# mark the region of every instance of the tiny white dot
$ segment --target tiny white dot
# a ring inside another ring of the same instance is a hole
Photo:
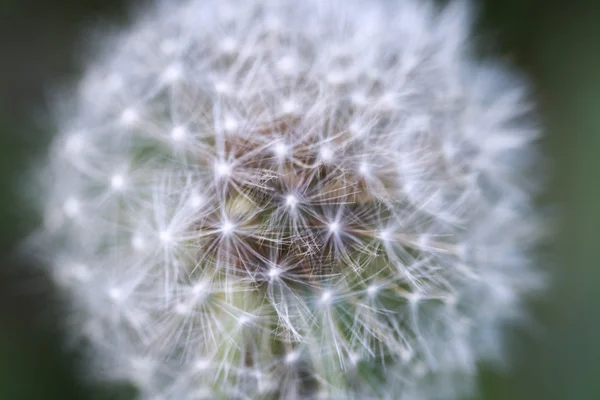
[[[185,130],[185,128],[181,126],[177,126],[171,130],[171,138],[176,141],[178,141],[184,138],[186,133]]]
[[[91,273],[89,269],[86,265],[82,264],[77,264],[72,267],[71,276],[80,282],[88,282],[91,277]]]
[[[70,135],[67,139],[65,143],[65,151],[69,153],[78,153],[81,149],[82,151],[84,139],[83,141],[83,135],[79,133],[75,133]]]
[[[350,132],[354,137],[359,138],[364,136],[365,134],[365,129],[357,122],[353,122],[348,128]]]
[[[230,92],[231,90],[231,88],[229,84],[223,81],[216,81],[214,87],[215,87],[215,91],[219,94],[226,94]]]
[[[70,197],[65,202],[63,206],[63,209],[66,216],[70,218],[74,217],[79,213],[80,209],[80,204],[78,200],[76,198]]]
[[[122,299],[123,295],[122,291],[118,288],[110,288],[108,292],[109,297],[113,300],[116,301],[118,301]]]
[[[125,183],[125,180],[123,176],[119,174],[112,176],[111,181],[111,187],[116,190],[120,190],[124,187]]]
[[[320,156],[321,160],[327,162],[332,160],[334,155],[333,151],[329,146],[325,145],[321,147],[320,152]]]
[[[287,364],[291,364],[297,361],[299,357],[298,353],[296,352],[291,352],[287,354],[285,358],[285,363]]]
[[[205,200],[203,196],[201,194],[197,193],[193,193],[190,197],[189,202],[191,207],[193,208],[197,208],[204,204]]]
[[[342,71],[331,71],[327,76],[327,81],[332,85],[336,86],[341,85],[347,82],[348,78]]]
[[[238,320],[238,325],[243,326],[243,325],[247,325],[252,319],[250,316],[246,315],[242,315]]]
[[[360,361],[361,357],[361,356],[355,353],[351,353],[349,356],[350,362],[354,365],[355,365]]]
[[[298,202],[298,201],[295,195],[291,194],[288,194],[285,199],[286,203],[286,205],[292,208],[294,208]]]
[[[390,240],[392,237],[392,232],[388,229],[386,229],[379,232],[378,236],[380,240],[386,241]]]
[[[278,68],[280,72],[284,73],[286,75],[293,75],[297,70],[298,65],[297,62],[294,57],[290,56],[283,56],[277,63],[277,68]]]
[[[412,360],[414,354],[413,353],[410,349],[406,348],[401,348],[400,351],[400,355],[403,361],[407,362],[411,360]]]
[[[269,270],[268,275],[271,278],[276,278],[280,276],[282,272],[283,271],[279,268],[277,267],[273,267]]]
[[[297,112],[298,111],[298,107],[297,103],[292,100],[287,100],[282,103],[282,111],[286,114],[293,114]]]
[[[225,162],[217,162],[215,165],[215,171],[218,177],[229,176],[231,173],[231,169],[232,169],[231,165]]]
[[[138,112],[133,108],[126,108],[121,115],[121,122],[125,125],[131,125],[138,121],[139,117]]]
[[[187,315],[190,313],[191,309],[190,305],[185,303],[180,303],[176,305],[174,309],[177,314],[182,315]]]
[[[361,106],[368,104],[368,100],[364,93],[358,92],[356,92],[351,95],[351,100],[354,105]]]
[[[237,42],[234,38],[228,37],[224,39],[223,39],[220,44],[221,51],[226,54],[232,54],[236,51],[238,47],[238,43]]]
[[[325,291],[321,296],[320,300],[321,302],[321,303],[329,304],[332,298],[332,294],[331,291]]]
[[[210,362],[207,360],[197,360],[194,364],[194,369],[197,371],[203,371],[207,369],[210,365]]]
[[[396,97],[393,93],[385,93],[385,94],[381,96],[380,101],[381,107],[386,110],[393,109],[397,106]]]
[[[208,287],[208,283],[206,281],[200,280],[202,281],[199,281],[192,286],[192,291],[194,295],[197,295],[204,291],[206,291]]]
[[[377,285],[373,284],[368,286],[367,291],[368,295],[372,297],[379,291],[379,287]]]
[[[329,222],[328,228],[329,226],[329,231],[332,233],[336,233],[339,231],[340,227],[339,223],[335,221],[330,223]]]
[[[144,249],[145,245],[144,239],[141,236],[137,235],[136,235],[132,238],[131,243],[131,244],[134,250],[139,250],[137,251]]]
[[[369,173],[369,169],[370,169],[368,164],[364,162],[360,164],[359,169],[360,174],[365,175],[366,175]]]
[[[421,294],[414,292],[416,293],[411,293],[407,295],[406,294],[406,299],[410,302],[408,303],[414,304],[418,303],[422,298]]]
[[[170,242],[172,239],[171,233],[167,231],[163,231],[159,233],[159,238],[161,242],[166,243]]]
[[[417,242],[420,247],[424,249],[426,249],[430,248],[431,240],[430,236],[426,234],[422,234],[418,239]]]
[[[182,77],[183,73],[183,68],[178,64],[173,64],[169,66],[168,66],[165,71],[164,70],[163,77],[164,81],[172,83],[178,80]]]
[[[286,156],[288,152],[288,148],[286,144],[282,142],[277,142],[273,147],[273,151],[276,156],[281,159],[285,157]]]
[[[233,117],[229,116],[225,118],[223,126],[225,130],[225,131],[230,132],[236,131],[238,129],[239,125],[238,121]]]
[[[233,231],[235,227],[230,221],[226,221],[222,224],[221,229],[221,231],[224,236],[226,236],[230,235]]]

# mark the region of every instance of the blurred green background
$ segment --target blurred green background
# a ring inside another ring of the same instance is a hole
[[[547,161],[548,186],[539,201],[556,215],[556,237],[540,253],[540,260],[553,277],[553,287],[545,299],[531,306],[539,326],[533,330],[514,332],[511,342],[512,364],[506,371],[482,370],[480,399],[559,399],[563,400],[600,399],[600,161],[600,0],[474,0],[479,7],[477,38],[482,54],[500,58],[522,70],[532,81],[546,135],[540,144]],[[91,25],[127,22],[125,2],[114,0],[0,0],[0,400],[113,398],[109,394],[78,381],[74,356],[66,356],[60,346],[61,333],[53,312],[53,294],[44,278],[34,273],[14,255],[17,244],[35,225],[35,219],[28,214],[17,194],[29,168],[44,152],[51,133],[42,117],[56,85],[75,80],[80,69],[79,56],[84,44],[82,36]],[[129,4],[142,7],[148,2],[131,0]]]

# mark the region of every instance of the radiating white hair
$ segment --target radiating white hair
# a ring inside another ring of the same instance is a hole
[[[524,295],[539,286],[540,278],[531,265],[529,253],[537,238],[536,214],[531,205],[532,181],[527,169],[538,132],[529,117],[532,110],[523,81],[499,66],[479,63],[469,54],[469,4],[458,0],[439,10],[430,1],[290,0],[190,0],[158,3],[140,15],[131,28],[111,37],[87,69],[68,104],[57,115],[59,130],[44,174],[47,185],[42,196],[45,224],[37,237],[36,251],[71,298],[68,317],[75,338],[92,344],[93,373],[103,379],[133,381],[144,399],[452,399],[471,390],[478,361],[503,359],[502,326],[522,319]]]

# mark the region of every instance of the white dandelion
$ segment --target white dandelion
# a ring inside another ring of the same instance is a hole
[[[469,54],[469,4],[458,0],[439,10],[430,1],[290,0],[183,0],[157,2],[91,62],[73,97],[73,106],[58,118],[59,132],[44,172],[48,184],[42,195],[45,223],[37,238],[37,251],[62,289],[71,295],[69,319],[75,337],[91,342],[90,363],[95,378],[134,383],[143,399],[436,399],[460,397],[472,388],[478,362],[503,360],[502,327],[523,319],[523,299],[541,283],[528,255],[538,235],[527,169],[537,135],[523,82],[500,66],[476,62]]]

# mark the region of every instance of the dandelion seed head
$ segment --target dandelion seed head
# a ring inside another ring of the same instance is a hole
[[[35,237],[34,250],[59,285],[74,298],[67,317],[76,334],[90,344],[90,361],[97,360],[106,380],[129,381],[140,390],[140,399],[254,398],[395,399],[461,398],[474,384],[477,364],[506,361],[502,329],[524,320],[523,300],[544,286],[531,255],[540,231],[533,201],[536,128],[524,81],[501,65],[473,59],[469,49],[470,3],[456,0],[441,8],[432,0],[374,1],[344,0],[183,0],[157,2],[129,27],[107,39],[107,51],[93,59],[58,116],[57,141],[41,174],[44,185],[39,194],[44,223]]]

